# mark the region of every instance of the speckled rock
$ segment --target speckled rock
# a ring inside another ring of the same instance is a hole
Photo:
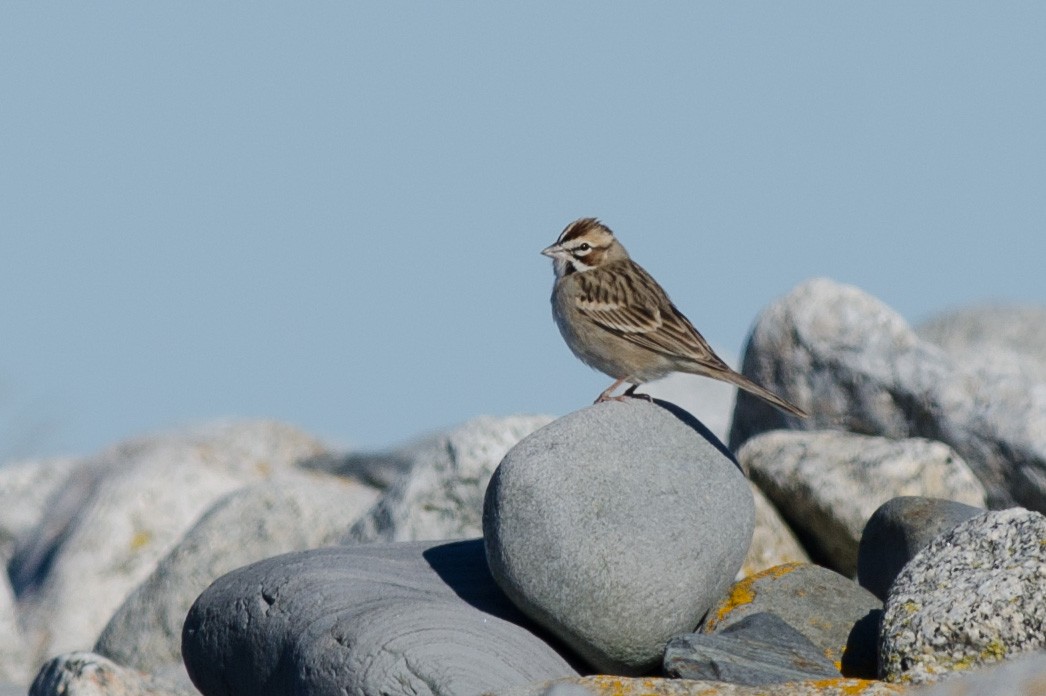
[[[195,690],[183,688],[148,674],[123,667],[99,655],[87,652],[75,652],[56,656],[42,666],[29,690],[29,696],[194,696]]]
[[[939,535],[951,529],[963,521],[981,513],[984,509],[949,500],[915,497],[897,497],[881,505],[870,518],[862,534],[858,554],[858,580],[860,584],[884,601],[890,587],[902,568],[923,548]]]
[[[1046,652],[1039,651],[1025,655],[1003,663],[953,676],[941,682],[910,691],[911,696],[1016,696],[1043,696],[1046,692]]]
[[[788,421],[789,428],[810,430],[835,429],[893,438],[924,437],[948,443],[970,467],[987,490],[989,507],[1005,507],[1015,501],[1032,509],[1046,510],[1046,387],[990,363],[973,368],[959,364],[937,347],[919,338],[899,315],[859,289],[818,278],[804,283],[760,314],[746,350],[743,372],[811,412],[810,419]],[[730,441],[735,449],[754,435],[779,427],[762,403],[743,393],[738,396]]]
[[[678,678],[723,681],[735,684],[758,685],[841,677],[839,671],[810,640],[778,616],[767,612],[762,612],[749,615],[714,634],[690,633],[675,637],[667,644],[663,664],[664,675]]]
[[[775,566],[791,563],[810,563],[810,558],[791,529],[781,516],[777,509],[755,485],[750,483],[750,487],[755,505],[755,524],[752,542],[743,564],[734,580],[739,580]]]
[[[876,647],[878,625],[882,604],[877,598],[854,582],[828,569],[816,565],[791,564],[772,568],[734,584],[730,591],[709,613],[701,627],[701,632],[708,633],[719,631],[755,613],[770,612],[780,617],[807,637],[847,677],[873,678],[876,674]]]
[[[495,692],[488,696],[551,696],[553,687],[564,685],[582,686],[595,696],[895,696],[904,692],[901,687],[883,682],[854,679],[836,679],[795,682],[773,685],[749,686],[717,682],[677,679],[649,678],[631,678],[600,675],[601,676],[578,677],[524,686]]]
[[[880,672],[887,681],[918,683],[933,681],[950,672],[963,671],[1046,647],[1046,516],[1016,507],[1009,510],[983,513],[967,520],[937,538],[915,556],[894,581],[887,598],[880,639]]]
[[[64,521],[60,535],[49,533],[45,515],[40,534],[30,534],[19,558],[44,560],[26,593],[19,597],[34,669],[49,655],[90,647],[115,610],[216,499],[237,488],[296,471],[302,461],[328,455],[328,450],[319,441],[292,427],[264,420],[215,424],[172,433],[144,437],[121,443],[84,462],[52,501]]]
[[[474,694],[577,673],[563,658],[527,628],[528,623],[496,587],[485,564],[482,540],[447,543],[413,542],[325,548],[282,555],[241,568],[216,580],[196,601],[185,621],[182,652],[191,679],[205,696],[279,696],[295,693],[323,696],[351,694]]]
[[[782,512],[789,524],[814,548],[815,559],[845,575],[854,576],[857,568],[858,547],[865,524],[878,507],[890,499],[903,495],[916,495],[950,499],[981,507],[985,506],[985,490],[971,471],[952,449],[942,443],[919,438],[897,440],[833,431],[772,431],[749,439],[736,455],[752,480]]]
[[[371,507],[377,496],[377,490],[347,479],[319,473],[248,486],[219,499],[159,564],[152,574],[125,601],[110,620],[95,645],[94,651],[123,665],[153,673],[172,664],[182,665],[180,649],[182,625],[193,600],[214,580],[238,567],[278,554],[333,544],[358,517]]]
[[[552,420],[547,416],[514,416],[506,418],[481,417],[468,422],[446,433],[426,438],[389,453],[378,455],[377,463],[367,461],[366,457],[357,457],[352,470],[365,473],[367,477],[382,480],[381,463],[402,471],[376,505],[354,525],[342,539],[343,543],[453,539],[481,535],[483,496],[493,471],[509,449],[525,436]]]
[[[599,404],[565,416],[524,439],[508,453],[491,480],[484,508],[484,532],[488,561],[496,581],[518,607],[565,642],[595,668],[608,673],[641,674],[659,664],[668,638],[693,630],[707,609],[730,585],[745,556],[752,534],[754,511],[747,481],[720,442],[686,413],[637,399]]]

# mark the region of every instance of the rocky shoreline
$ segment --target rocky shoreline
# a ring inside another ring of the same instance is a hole
[[[9,463],[0,469],[0,535],[11,582],[0,610],[0,694],[122,694],[495,694],[501,696],[608,694],[1033,694],[1046,679],[1046,347],[1046,310],[1011,308],[953,313],[916,331],[885,305],[855,288],[816,278],[769,306],[754,324],[742,371],[812,414],[797,421],[743,394],[737,398],[728,432],[714,432],[670,400],[611,402],[552,417],[483,418],[382,453],[340,453],[290,426],[268,422],[227,423],[128,441],[90,458]]]

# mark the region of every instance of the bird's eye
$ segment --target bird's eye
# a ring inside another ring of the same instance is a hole
[[[591,246],[587,243],[582,243],[582,244],[578,246],[577,250],[581,252],[587,252],[591,250]]]

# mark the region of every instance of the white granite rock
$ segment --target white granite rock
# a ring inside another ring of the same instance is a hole
[[[74,652],[56,656],[43,665],[29,690],[28,696],[192,696],[197,692],[165,681],[154,676],[123,667],[99,655],[87,652]]]
[[[880,505],[897,496],[920,496],[949,499],[980,507],[985,505],[985,489],[957,454],[944,444],[920,438],[897,440],[833,431],[771,431],[749,439],[736,455],[754,482],[781,512],[790,525],[815,547],[818,560],[845,575],[854,576],[856,572],[858,547],[865,524]]]
[[[880,674],[888,681],[911,683],[932,682],[951,672],[962,671],[1046,648],[1046,515],[1018,508],[986,513],[970,518],[933,540],[899,573],[887,596],[880,637]]]
[[[986,668],[978,669],[960,674],[941,682],[910,691],[910,696],[1041,696],[1046,693],[1046,652],[1038,651]]]
[[[321,443],[295,429],[272,422],[245,422],[213,425],[187,431],[140,438],[117,445],[86,462],[57,494],[57,498],[77,503],[61,509],[65,527],[59,535],[48,533],[46,516],[39,534],[28,534],[23,557],[51,559],[38,567],[31,589],[20,597],[22,617],[27,629],[33,669],[49,655],[90,647],[111,616],[132,590],[152,572],[159,560],[173,548],[182,535],[218,497],[250,483],[270,479],[308,459],[327,455]]]
[[[980,366],[989,365],[996,369],[1013,372],[1029,381],[1046,382],[1046,306],[985,305],[969,307],[942,313],[918,325],[915,330],[921,338],[938,346],[959,363],[976,369]]]
[[[810,558],[781,514],[756,485],[750,482],[750,487],[755,505],[755,522],[753,538],[743,564],[735,579],[739,580],[772,567],[790,563],[810,563]]]
[[[125,666],[151,672],[182,663],[180,650],[182,623],[195,598],[214,580],[238,567],[278,554],[333,544],[377,499],[377,490],[353,481],[325,474],[292,474],[288,472],[273,480],[240,489],[218,500],[159,564],[150,576],[127,598],[107,624],[93,650]]]
[[[639,399],[599,404],[565,416],[525,438],[507,454],[491,480],[484,507],[483,527],[488,561],[496,581],[519,608],[564,641],[597,670],[626,674],[641,674],[660,663],[665,643],[673,636],[693,630],[706,610],[727,588],[740,567],[751,540],[754,512],[749,487],[738,467],[721,444],[686,413]]]
[[[515,416],[505,418],[479,417],[445,433],[427,438],[390,453],[375,455],[380,462],[396,462],[403,471],[370,511],[355,524],[343,539],[344,543],[451,539],[480,535],[484,491],[496,466],[508,450],[524,437],[552,420],[546,416]],[[378,466],[369,467],[362,456],[357,458],[354,468],[358,470],[379,470]]]
[[[808,430],[835,429],[893,438],[924,437],[948,443],[966,462],[986,488],[990,507],[1003,507],[1015,501],[1032,509],[1046,510],[1046,383],[1031,383],[1016,373],[986,364],[975,370],[964,368],[937,347],[920,339],[902,318],[879,301],[855,288],[818,278],[804,283],[761,313],[749,341],[743,365],[744,373],[810,411],[810,419],[788,421],[789,427]],[[740,393],[735,409],[730,444],[737,447],[756,434],[777,428],[782,421],[756,400]]]

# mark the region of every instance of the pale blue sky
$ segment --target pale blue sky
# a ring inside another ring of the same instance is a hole
[[[5,2],[0,7],[0,433],[3,454],[90,453],[121,438],[224,416],[276,417],[345,446],[379,447],[480,414],[564,413],[589,403],[609,382],[571,357],[550,319],[551,266],[539,253],[576,216],[600,215],[713,344],[736,353],[760,308],[804,279],[819,274],[860,286],[915,321],[947,308],[988,300],[1043,302],[1046,289],[1046,3],[282,3],[139,3],[70,4]]]

